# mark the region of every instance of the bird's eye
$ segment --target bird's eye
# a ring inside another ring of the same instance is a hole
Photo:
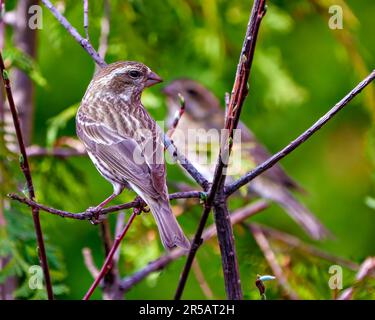
[[[199,93],[195,90],[193,89],[189,89],[188,88],[187,93],[192,96],[197,96],[198,94]]]
[[[130,72],[129,70],[129,75],[131,78],[135,78],[135,79],[140,77],[141,76],[141,72],[140,72],[136,70],[131,70]]]

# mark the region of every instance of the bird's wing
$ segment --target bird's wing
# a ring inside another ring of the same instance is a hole
[[[104,124],[95,122],[85,118],[85,121],[79,121],[77,128],[77,133],[79,137],[85,145],[88,151],[90,152],[100,160],[108,165],[110,171],[117,179],[124,180],[134,185],[146,194],[152,197],[159,197],[165,193],[160,193],[165,190],[156,187],[159,186],[161,177],[163,185],[165,184],[164,171],[159,172],[149,165],[144,157],[142,148],[136,141],[130,137],[125,137],[116,132]]]

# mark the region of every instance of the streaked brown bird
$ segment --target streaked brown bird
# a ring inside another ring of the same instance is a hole
[[[89,156],[101,175],[113,185],[113,194],[93,209],[97,212],[123,191],[124,188],[131,188],[146,202],[155,218],[163,245],[168,249],[178,246],[188,249],[190,245],[170,208],[166,179],[166,172],[163,154],[164,150],[162,132],[160,128],[147,112],[141,102],[141,94],[144,89],[162,81],[160,77],[142,63],[130,61],[112,63],[100,70],[94,77],[89,85],[76,115],[76,128],[78,136],[85,146]]]
[[[195,81],[188,79],[177,79],[162,90],[166,94],[169,113],[168,119],[171,124],[180,107],[179,93],[183,96],[185,101],[185,111],[178,123],[177,130],[186,134],[179,134],[174,140],[176,147],[185,154],[209,181],[212,181],[216,161],[213,161],[210,165],[199,163],[196,148],[187,145],[192,141],[209,141],[207,136],[210,129],[221,130],[224,125],[224,111],[220,106],[218,99],[206,88]],[[303,190],[295,181],[291,179],[279,165],[275,165],[264,173],[253,180],[248,186],[250,192],[264,198],[269,199],[277,203],[314,239],[320,239],[328,235],[328,231],[324,227],[311,212],[294,197],[291,191],[299,191]],[[241,145],[237,146],[240,150],[241,175],[249,171],[269,158],[270,154],[256,139],[254,135],[241,121],[238,126],[241,131]],[[219,148],[213,149],[213,159],[217,158]],[[236,145],[233,146],[233,154],[235,154]],[[226,180],[230,182],[230,175]]]

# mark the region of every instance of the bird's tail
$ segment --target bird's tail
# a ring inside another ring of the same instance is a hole
[[[158,228],[161,240],[165,248],[169,250],[177,246],[186,249],[190,249],[190,243],[181,228],[176,218],[172,212],[168,201],[161,199],[156,200],[152,199],[153,200],[146,201],[149,206],[152,213],[157,223]]]
[[[265,198],[269,199],[277,203],[286,210],[290,217],[296,221],[312,238],[317,240],[325,238],[331,234],[319,220],[285,188],[271,183],[266,185],[262,185],[262,183],[254,179],[251,189],[261,196]]]

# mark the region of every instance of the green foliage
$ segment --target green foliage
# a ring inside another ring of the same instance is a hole
[[[334,1],[345,6],[345,30],[329,30],[328,25],[328,7],[333,1],[276,1],[270,1],[260,32],[249,86],[250,90],[241,118],[271,151],[277,151],[323,114],[363,77],[374,61],[375,39],[369,35],[373,29],[374,1]],[[191,77],[208,86],[223,102],[225,93],[231,89],[252,1],[194,0],[174,1],[118,0],[110,0],[111,11],[109,45],[106,61],[137,60],[145,62],[167,82],[180,77]],[[301,199],[335,235],[336,241],[329,240],[319,244],[320,248],[359,262],[372,253],[375,239],[374,190],[374,134],[372,129],[374,104],[372,87],[368,87],[347,109],[312,139],[283,162],[283,166],[309,193]],[[94,71],[93,61],[67,33],[47,10],[43,9],[43,29],[38,31],[37,59],[33,60],[15,48],[8,35],[4,53],[7,65],[20,68],[35,82],[35,110],[33,143],[51,148],[57,144],[60,137],[75,137],[74,115]],[[0,257],[11,257],[8,263],[0,272],[0,285],[8,276],[16,276],[19,282],[17,297],[24,299],[45,299],[44,290],[29,290],[29,266],[38,264],[34,232],[29,209],[5,199],[5,193],[23,191],[25,183],[19,169],[18,156],[10,153],[0,137],[0,195],[6,206],[5,214],[6,226],[0,226]],[[81,250],[89,245],[99,266],[104,259],[97,228],[86,222],[65,220],[42,213],[42,225],[45,234],[55,293],[65,299],[80,299],[93,280],[84,265]],[[38,201],[62,209],[78,212],[101,202],[113,189],[100,175],[86,157],[69,159],[31,158],[32,172]],[[329,263],[276,243],[271,243],[293,289],[303,299],[330,299],[334,296],[327,284]],[[163,253],[152,216],[143,215],[136,219],[121,248],[120,273],[124,276],[136,271]],[[249,232],[241,227],[235,227],[236,244],[245,299],[260,299],[255,284],[257,274],[273,274]],[[172,298],[184,260],[180,259],[136,286],[126,294],[127,299]],[[199,252],[198,259],[206,279],[216,298],[225,298],[219,248],[215,240],[210,240]],[[195,232],[201,212],[198,200],[175,201],[171,202],[184,229],[190,236]],[[275,205],[252,219],[295,234],[308,241],[302,231]],[[147,90],[142,97],[143,102],[155,119],[164,120],[166,112],[164,97],[156,87]],[[92,44],[97,49],[104,1],[89,1],[89,31]],[[69,21],[83,34],[82,1],[66,0],[63,11]],[[357,285],[355,299],[374,299],[373,280],[367,280]],[[168,165],[168,181],[172,191],[177,182],[188,181],[176,165]],[[205,298],[196,279],[192,273],[184,298]],[[267,299],[282,299],[284,295],[276,280],[267,283]],[[233,210],[253,200],[240,194],[228,203]],[[355,272],[344,269],[344,288],[354,284]],[[125,191],[113,204],[133,199],[134,193]],[[7,1],[7,10],[13,8],[17,1]],[[116,215],[109,217],[113,229]]]

